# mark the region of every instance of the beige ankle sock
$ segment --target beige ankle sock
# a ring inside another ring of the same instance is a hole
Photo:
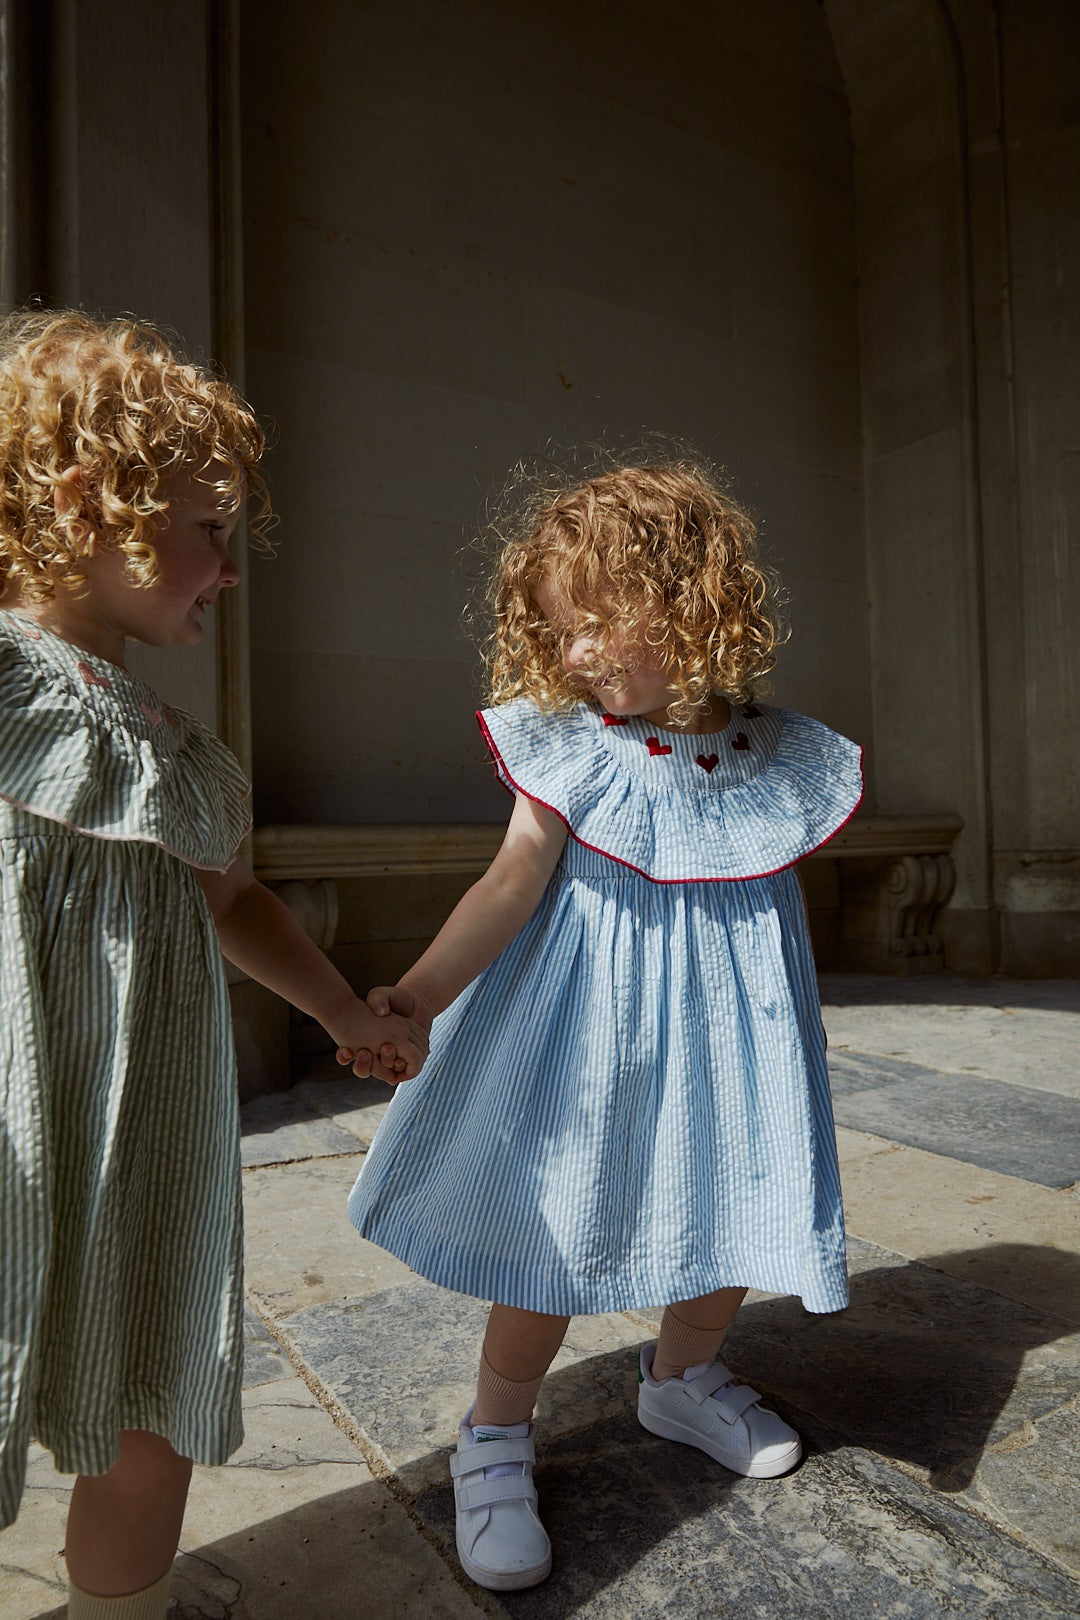
[[[717,1353],[724,1339],[726,1328],[697,1328],[682,1320],[671,1306],[664,1310],[653,1366],[653,1377],[659,1380],[681,1376],[687,1367],[711,1361]]]
[[[102,1596],[86,1593],[69,1580],[68,1620],[165,1620],[168,1604],[172,1567],[153,1585],[133,1593],[120,1596]]]
[[[545,1374],[524,1382],[515,1382],[504,1378],[492,1368],[482,1352],[477,1384],[476,1404],[485,1414],[484,1422],[501,1426],[530,1421],[538,1392]]]

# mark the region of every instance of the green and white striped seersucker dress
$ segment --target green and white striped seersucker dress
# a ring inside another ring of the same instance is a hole
[[[93,1474],[112,1466],[121,1428],[150,1429],[199,1462],[221,1463],[241,1442],[242,1267],[237,1100],[229,1008],[218,941],[195,869],[225,870],[249,824],[248,786],[232,754],[193,717],[171,709],[126,671],[85,653],[23,619],[0,611],[0,1526],[14,1519],[23,1487],[28,1440],[34,1435],[53,1452],[59,1470]]]

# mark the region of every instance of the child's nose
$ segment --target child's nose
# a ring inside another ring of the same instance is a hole
[[[235,586],[239,583],[240,577],[239,567],[232,557],[226,552],[222,559],[220,577],[220,584],[222,588]]]

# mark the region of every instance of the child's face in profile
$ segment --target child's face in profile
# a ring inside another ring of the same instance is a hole
[[[571,679],[613,716],[638,716],[661,727],[667,723],[667,710],[675,695],[670,683],[668,656],[665,649],[645,644],[637,637],[624,637],[617,624],[613,624],[607,637],[593,630],[575,632],[574,625],[578,615],[574,606],[550,574],[533,589],[536,603],[553,629],[563,636],[562,667]]]
[[[169,504],[152,538],[158,566],[158,578],[150,587],[140,587],[127,576],[124,553],[109,546],[99,546],[78,564],[87,581],[86,593],[62,605],[82,615],[83,646],[87,630],[100,639],[100,655],[122,664],[124,641],[129,638],[160,647],[194,645],[202,639],[205,615],[223,590],[236,584],[241,576],[227,549],[240,514],[224,510],[215,484],[229,476],[229,468],[217,462],[180,471],[166,483],[163,493]]]

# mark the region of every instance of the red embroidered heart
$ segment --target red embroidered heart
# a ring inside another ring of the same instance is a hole
[[[669,755],[672,751],[671,745],[661,745],[656,737],[650,737],[646,739],[646,743],[650,756],[655,757],[663,755]]]
[[[719,762],[719,757],[715,752],[707,756],[699,753],[696,757],[696,761],[700,767],[710,774]]]
[[[627,718],[609,714],[605,712],[602,717],[605,726],[624,726],[628,724]]]
[[[157,727],[162,722],[162,715],[160,710],[140,702],[139,706],[142,711],[153,727]]]
[[[79,662],[77,669],[86,684],[111,689],[111,683],[106,677],[100,676],[86,662]]]
[[[744,732],[739,732],[736,736],[731,745],[733,749],[742,751],[750,749],[750,743]]]

